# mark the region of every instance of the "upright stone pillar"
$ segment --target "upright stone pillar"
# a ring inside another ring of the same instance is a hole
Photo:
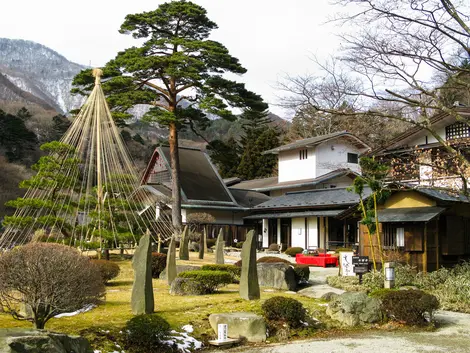
[[[203,232],[200,237],[199,248],[199,259],[204,259],[204,253],[208,251],[205,250],[207,249],[206,244],[206,229],[205,226]]]
[[[151,244],[150,233],[148,230],[145,235],[141,238],[138,246],[134,254],[132,264],[134,271],[134,281],[132,290],[131,303],[132,312],[136,315],[145,314],[149,314],[154,312],[154,298],[152,282],[151,257]]]
[[[216,242],[216,246],[215,263],[218,264],[224,264],[224,243],[223,228],[221,228]]]
[[[167,281],[168,285],[172,285],[171,284],[176,277],[177,276],[176,263],[176,243],[174,235],[171,239],[167,255],[166,273]]]
[[[208,252],[207,241],[208,237],[207,232],[207,228],[205,225],[204,230],[204,234],[203,232],[204,238],[204,253],[207,254]]]
[[[242,260],[242,268],[240,280],[240,285],[239,290],[241,298],[247,300],[255,300],[260,299],[260,289],[258,280],[256,250],[256,244],[257,240],[252,229],[247,235],[244,243],[243,244],[241,256]]]
[[[179,256],[180,260],[189,260],[189,231],[188,226],[185,226],[181,237],[180,244]]]

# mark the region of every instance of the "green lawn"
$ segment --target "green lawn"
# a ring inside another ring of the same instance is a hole
[[[221,289],[217,294],[201,296],[173,296],[169,294],[169,288],[165,280],[153,280],[155,296],[155,312],[159,314],[169,322],[173,329],[180,331],[182,326],[188,324],[193,325],[195,331],[192,335],[197,338],[206,340],[215,336],[210,327],[207,317],[212,313],[245,311],[261,313],[261,305],[264,300],[276,295],[292,296],[301,301],[311,314],[317,317],[323,317],[324,307],[318,305],[318,301],[294,294],[285,294],[281,292],[261,292],[261,299],[256,301],[245,301],[240,298],[238,292],[238,285],[230,285]],[[50,320],[46,325],[45,329],[72,334],[80,334],[84,330],[98,332],[108,331],[118,332],[123,328],[126,322],[133,316],[130,309],[130,301],[132,286],[133,272],[130,260],[115,260],[122,269],[119,277],[109,283],[107,289],[106,302],[93,310],[71,317]],[[0,314],[0,328],[25,327],[32,327],[29,322],[14,320],[10,315]],[[208,254],[204,260],[199,260],[196,253],[190,253],[190,261],[179,261],[179,263],[199,265],[210,263],[214,263],[214,254]],[[99,344],[95,343],[95,348],[101,348]]]

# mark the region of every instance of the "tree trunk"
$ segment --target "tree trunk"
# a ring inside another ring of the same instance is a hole
[[[181,186],[179,174],[179,162],[178,139],[178,134],[177,129],[175,123],[171,123],[169,127],[170,165],[171,163],[172,175],[171,187],[172,189],[172,222],[175,229],[176,233],[180,233],[182,228],[181,205]]]

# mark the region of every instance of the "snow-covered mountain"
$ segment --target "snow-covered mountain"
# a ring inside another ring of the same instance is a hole
[[[43,45],[31,41],[23,40],[0,38],[0,100],[12,101],[27,100],[33,96],[29,101],[38,104],[51,107],[58,111],[65,113],[80,106],[83,102],[83,97],[70,95],[72,78],[86,66],[71,62],[53,50]]]

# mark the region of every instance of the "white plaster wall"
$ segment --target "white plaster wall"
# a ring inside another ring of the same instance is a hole
[[[305,248],[305,218],[301,217],[303,218],[292,218],[292,228],[291,226],[292,231],[291,246],[294,247],[300,247]]]
[[[352,179],[346,176],[342,176],[337,178],[331,179],[324,183],[322,183],[312,186],[299,187],[286,189],[282,189],[274,190],[270,191],[269,196],[274,197],[282,196],[289,192],[306,191],[314,189],[320,189],[331,188],[332,185],[335,185],[336,188],[343,188],[351,186],[353,181]]]
[[[427,135],[428,144],[438,143],[437,139],[428,132],[423,131],[419,135],[412,138],[408,140],[403,141],[403,144],[407,145],[411,147],[412,147],[420,145],[425,145],[426,143],[426,137]],[[446,126],[441,126],[436,128],[436,131],[441,138],[445,140],[446,140],[445,127]]]
[[[347,153],[354,153],[359,154],[364,150],[361,150],[349,143],[341,140],[331,140],[333,141],[328,141],[321,144],[316,148],[316,177],[323,175],[340,168],[348,168],[358,173],[360,172],[359,164],[347,163]]]
[[[262,228],[263,234],[262,243],[262,247],[264,248],[268,248],[269,246],[269,224],[268,219],[263,219]]]
[[[315,178],[316,176],[315,167],[316,169],[316,163],[315,148],[308,148],[308,155],[307,159],[300,160],[299,153],[300,149],[286,151],[279,153],[278,158],[279,163],[278,172],[278,182],[282,182],[306,179]]]
[[[316,217],[310,217],[307,219],[308,225],[308,244],[307,244],[309,248],[317,248],[319,247],[318,240],[318,225],[317,227],[318,218]]]

